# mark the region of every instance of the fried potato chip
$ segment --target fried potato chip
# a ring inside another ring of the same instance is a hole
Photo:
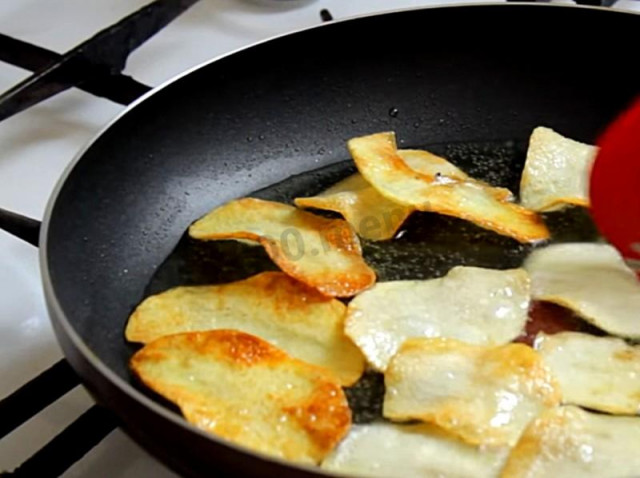
[[[434,178],[440,176],[455,180],[465,181],[466,180],[473,180],[463,171],[445,159],[427,151],[412,149],[401,149],[396,151],[397,155],[412,169],[426,175]]]
[[[143,347],[131,358],[131,368],[145,385],[179,406],[186,419],[199,428],[248,448],[274,456],[303,463],[319,463],[337,444],[348,431],[351,420],[350,410],[343,391],[332,375],[324,369],[290,357],[285,352],[254,336],[234,330],[215,330],[206,332],[192,332],[162,337]]]
[[[538,127],[532,133],[520,185],[521,205],[535,211],[552,211],[560,209],[568,205],[589,206],[588,189],[590,170],[599,148],[569,139],[548,128]]]
[[[360,174],[354,174],[339,182],[325,191],[315,196],[297,198],[293,201],[298,207],[320,209],[338,212],[352,225],[361,237],[375,241],[392,239],[399,228],[412,212],[414,208],[402,206],[387,199],[365,181]]]
[[[346,297],[351,296],[371,286],[375,281],[375,273],[364,261],[359,241],[351,226],[345,220],[324,218],[285,204],[252,198],[245,198],[232,201],[215,209],[189,227],[190,236],[200,240],[245,239],[259,241],[274,262],[287,274],[329,296]]]
[[[388,423],[376,423],[368,425],[355,425],[343,441],[322,464],[323,469],[344,474],[351,474],[361,477],[402,478],[438,477],[461,478],[496,478],[508,455],[508,448],[480,448],[465,443],[431,425],[400,425]]]
[[[348,147],[359,171],[365,179],[385,197],[399,204],[422,211],[429,211],[452,216],[467,220],[479,226],[510,237],[522,242],[538,241],[549,238],[549,232],[542,220],[536,213],[506,200],[505,190],[500,188],[492,188],[478,181],[461,181],[442,175],[425,174],[411,168],[398,154],[394,134],[387,132],[351,139],[348,143]]]
[[[447,179],[459,181],[468,181],[486,187],[497,200],[509,201],[514,199],[513,194],[507,188],[493,187],[486,183],[470,177],[463,171],[445,159],[434,154],[423,150],[405,149],[398,149],[397,154],[411,169],[445,183]]]
[[[348,306],[345,332],[360,348],[371,365],[377,370],[384,371],[390,359],[406,339],[417,337],[447,337],[481,345],[497,345],[507,343],[520,335],[524,329],[528,317],[529,297],[529,278],[523,269],[499,270],[459,266],[451,269],[446,277],[429,280],[381,282],[353,299]]]
[[[572,310],[585,320],[612,334],[636,339],[640,339],[640,321],[637,314],[640,309],[640,285],[633,271],[627,267],[617,250],[611,246],[605,244],[585,243],[567,243],[553,245],[533,251],[525,262],[524,266],[531,278],[533,298],[561,305]]]
[[[522,344],[509,344],[497,347],[488,347],[468,344],[452,339],[412,339],[404,343],[391,361],[385,375],[386,389],[383,412],[385,417],[398,421],[417,419],[437,425],[471,444],[483,444],[495,446],[514,445],[527,424],[543,410],[556,405],[560,402],[560,394],[541,357],[529,346]]]
[[[265,272],[247,279],[225,285],[180,287],[149,297],[138,306],[130,318],[125,333],[128,341],[147,343],[160,337],[177,333],[218,329],[236,329],[257,336],[282,349],[292,356],[316,365],[326,367],[336,375],[344,387],[353,384],[364,371],[365,361],[360,351],[344,333],[344,322],[346,307],[342,302],[325,296],[281,272]]]
[[[551,478],[560,477],[583,478],[628,478],[637,477],[640,469],[640,454],[638,450],[640,442],[640,417],[619,417],[590,413],[573,406],[563,406],[548,410],[540,417],[530,424],[511,453],[501,474],[501,478]]]
[[[563,403],[568,403],[615,414],[640,414],[640,346],[631,346],[621,339],[610,337],[599,337],[577,332],[564,332],[553,335],[539,334],[535,342],[535,346],[559,384],[562,392]]]
[[[298,207],[328,210],[340,213],[355,229],[361,237],[375,241],[392,239],[402,224],[415,209],[412,207],[399,205],[383,196],[358,173],[348,177],[316,196],[296,198],[294,202]],[[408,166],[417,171],[434,176],[440,175],[455,179],[464,180],[470,179],[464,172],[444,159],[426,151],[418,150],[398,150],[397,153]]]

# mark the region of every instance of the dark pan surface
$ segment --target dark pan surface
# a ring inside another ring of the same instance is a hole
[[[534,245],[520,243],[512,239],[481,228],[464,220],[432,213],[415,212],[399,231],[395,240],[377,242],[361,239],[365,260],[375,269],[379,281],[411,279],[428,279],[445,275],[454,265],[500,268],[519,267]],[[157,269],[144,293],[145,297],[181,285],[217,284],[243,279],[263,271],[278,269],[263,249],[233,241],[200,241],[189,238],[186,230],[177,246]],[[501,144],[469,144],[444,147],[432,144],[428,150],[439,152],[474,177],[508,188],[517,193],[519,179],[525,155],[524,145],[518,147],[512,141]],[[356,171],[353,162],[348,160],[319,169],[289,177],[283,181],[248,194],[252,197],[292,204],[294,198],[316,194]],[[582,208],[570,208],[563,211],[545,214],[544,218],[552,233],[554,242],[591,241],[597,239],[597,232],[586,210]],[[294,239],[290,239],[290,254],[299,253]],[[315,214],[331,217],[341,216],[314,209]]]
[[[396,130],[401,147],[425,147],[444,154],[477,176],[513,188],[517,184],[527,138],[535,126],[546,125],[578,140],[593,142],[601,129],[640,89],[640,75],[624,49],[636,43],[640,17],[615,12],[552,7],[482,6],[404,12],[338,23],[271,41],[209,64],[154,94],[124,115],[93,143],[69,174],[53,206],[47,230],[46,263],[56,297],[67,320],[97,358],[128,381],[127,361],[132,349],[124,342],[123,331],[128,314],[145,295],[178,284],[233,280],[227,270],[235,268],[228,244],[190,244],[182,235],[192,221],[223,201],[261,191],[260,196],[284,200],[295,194],[316,192],[350,171],[345,163],[323,168],[348,159],[345,143],[349,137],[385,130]],[[384,279],[441,275],[454,263],[516,267],[527,250],[516,243],[455,220],[426,214],[414,217],[394,252],[365,244],[365,252]],[[594,235],[583,215],[577,210],[550,222],[568,240],[576,223],[581,234]],[[265,265],[259,249],[242,258],[247,269],[236,271],[239,277]],[[426,234],[431,249],[423,248],[418,257],[429,259],[428,265],[408,259]],[[269,189],[290,176],[320,170]]]

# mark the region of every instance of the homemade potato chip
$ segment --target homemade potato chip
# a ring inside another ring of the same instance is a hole
[[[508,455],[508,449],[486,447],[482,449],[465,443],[431,425],[400,425],[388,423],[375,423],[368,425],[355,425],[344,440],[322,463],[323,469],[344,474],[351,474],[361,477],[402,478],[426,478],[437,477],[460,478],[496,478]]]
[[[394,237],[398,229],[413,211],[413,207],[403,206],[384,197],[358,173],[348,177],[316,196],[296,198],[294,202],[298,207],[329,210],[339,213],[352,225],[360,236],[367,239],[377,241],[390,239]],[[446,160],[426,151],[418,150],[397,150],[398,155],[411,168],[424,174],[460,180],[474,181],[461,170]],[[494,193],[500,198],[507,199],[511,197],[511,193],[507,189],[493,188]]]
[[[605,244],[585,243],[567,243],[553,245],[533,251],[523,265],[529,273],[531,278],[533,298],[555,303],[570,309],[587,321],[612,334],[631,338],[640,339],[640,321],[637,314],[640,309],[640,285],[633,271],[627,267],[617,250],[611,246]]]
[[[387,199],[365,181],[360,174],[354,174],[339,182],[325,191],[313,197],[296,198],[294,202],[297,206],[305,208],[314,208],[338,212],[352,225],[361,237],[372,240],[387,240],[393,238],[398,229],[411,213],[414,208],[402,206]]]
[[[360,348],[371,365],[377,370],[384,371],[390,359],[406,339],[414,337],[447,337],[482,345],[495,345],[507,343],[521,334],[528,318],[529,296],[529,278],[523,269],[499,270],[459,266],[452,268],[445,277],[431,280],[397,281],[379,283],[356,297],[349,303],[345,325],[345,332]]]
[[[565,332],[553,335],[540,334],[536,340],[535,345],[550,370],[559,383],[564,403],[579,405],[592,409],[617,414],[640,414],[640,346],[630,346],[622,339],[610,337],[599,337],[577,332]]]
[[[493,196],[500,200],[508,201],[514,199],[513,194],[507,188],[494,187],[482,181],[470,177],[460,169],[445,159],[429,152],[423,150],[405,149],[399,149],[396,154],[412,169],[429,177],[440,182],[445,182],[448,180],[465,181],[472,182],[481,186],[486,187]]]
[[[536,213],[506,200],[505,190],[501,188],[492,188],[478,181],[458,180],[443,175],[425,174],[411,168],[398,154],[394,134],[387,132],[351,139],[348,143],[348,147],[359,171],[365,179],[385,197],[399,204],[422,211],[429,211],[452,216],[471,221],[479,226],[524,242],[543,240],[549,238],[549,232],[542,220]]]
[[[532,133],[520,185],[521,205],[535,211],[551,211],[560,209],[568,205],[589,206],[588,191],[589,176],[592,164],[597,154],[598,148],[569,139],[548,128],[538,127]]]
[[[468,344],[452,339],[412,339],[404,343],[391,361],[385,375],[386,389],[383,412],[385,417],[395,420],[408,420],[417,419],[437,425],[471,444],[483,444],[495,446],[514,445],[527,424],[545,409],[557,405],[560,401],[560,394],[541,357],[529,346],[522,344],[509,344],[497,347],[488,347]]]
[[[427,151],[411,149],[401,149],[396,151],[397,155],[412,169],[426,175],[433,177],[440,176],[455,180],[465,181],[466,180],[473,180],[463,171],[445,159]]]
[[[351,226],[345,220],[324,218],[285,204],[252,198],[244,198],[229,202],[215,209],[189,227],[190,237],[203,240],[236,239],[248,239],[260,242],[273,261],[287,274],[329,296],[346,297],[351,296],[371,286],[375,281],[375,273],[364,261],[359,241]]]
[[[351,422],[350,410],[341,387],[326,370],[291,357],[281,350],[254,336],[234,330],[214,330],[216,331],[183,333],[160,338],[143,347],[131,360],[131,368],[144,384],[179,406],[186,419],[197,427],[238,444],[273,456],[304,463],[319,463],[347,433]]]
[[[560,477],[583,478],[628,478],[637,477],[640,469],[640,454],[638,448],[640,441],[640,417],[619,417],[590,413],[573,406],[564,406],[550,409],[530,424],[511,453],[500,478],[551,478]]]
[[[147,343],[162,336],[183,332],[202,331],[217,329],[235,329],[255,335],[282,349],[294,357],[330,369],[339,379],[342,385],[350,385],[358,380],[364,369],[365,361],[360,351],[344,333],[344,322],[346,306],[338,300],[327,297],[281,272],[264,272],[248,279],[228,284],[209,286],[178,287],[148,298],[139,305],[130,318],[125,331],[126,338],[130,341]]]

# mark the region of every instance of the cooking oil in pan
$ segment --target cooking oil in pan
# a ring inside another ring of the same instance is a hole
[[[375,242],[361,239],[365,260],[376,271],[379,281],[435,278],[445,274],[456,264],[501,269],[519,267],[534,246],[523,244],[459,219],[431,213],[415,212],[406,222],[393,240]],[[262,247],[231,241],[194,241],[185,233],[177,246],[159,268],[148,285],[145,295],[155,294],[179,285],[218,284],[242,279],[263,271],[277,269]],[[527,145],[515,142],[438,144],[424,148],[442,155],[472,176],[496,186],[506,187],[517,193]],[[291,204],[295,197],[310,196],[320,192],[356,171],[352,161],[345,161],[290,177],[281,182],[255,192],[249,196]],[[595,241],[599,236],[586,211],[580,208],[570,208],[559,212],[545,214],[545,220],[552,234],[552,242]],[[368,422],[380,417],[385,385],[380,374],[369,372],[347,392],[356,423]],[[330,213],[313,211],[326,216],[338,217]]]

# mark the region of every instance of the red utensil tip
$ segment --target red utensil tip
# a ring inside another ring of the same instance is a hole
[[[640,265],[640,98],[635,103],[612,123],[598,141],[599,151],[592,168],[590,180],[590,190],[591,214],[598,228],[608,241],[617,248],[624,257]]]

